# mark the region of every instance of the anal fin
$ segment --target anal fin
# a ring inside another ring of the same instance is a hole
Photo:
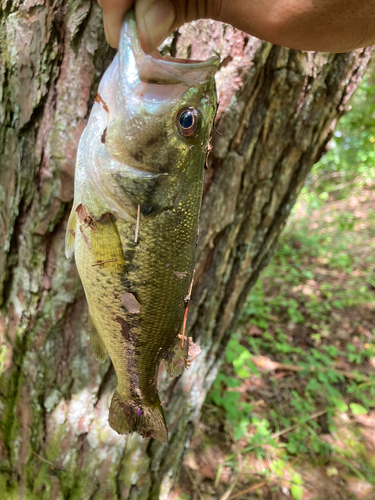
[[[100,336],[90,315],[89,316],[89,329],[90,339],[94,353],[95,357],[98,361],[102,363],[106,360],[107,356],[107,351],[103,341]]]

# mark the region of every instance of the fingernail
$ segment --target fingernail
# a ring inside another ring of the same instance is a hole
[[[147,41],[148,49],[150,51],[158,47],[170,33],[173,24],[175,20],[176,15],[174,7],[168,0],[156,0],[148,7],[143,16],[142,20],[139,19],[141,30],[140,36]]]

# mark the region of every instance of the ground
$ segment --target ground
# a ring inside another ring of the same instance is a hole
[[[375,278],[374,269],[375,233],[375,182],[371,176],[361,174],[343,182],[340,175],[331,171],[323,183],[318,181],[319,170],[309,180],[284,231],[274,258],[254,288],[244,309],[242,324],[233,334],[225,355],[225,361],[204,406],[201,422],[191,442],[179,483],[167,500],[213,500],[250,499],[280,500],[284,499],[327,500],[375,499]]]

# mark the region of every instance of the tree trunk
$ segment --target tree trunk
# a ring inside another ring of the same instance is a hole
[[[64,237],[73,195],[73,177],[76,147],[90,110],[100,76],[114,55],[104,39],[99,6],[88,1],[3,0],[0,15],[0,288],[1,292],[0,341],[0,405],[1,423],[0,452],[0,498],[75,499],[166,499],[200,414],[202,404],[219,367],[220,360],[250,288],[270,258],[306,175],[323,151],[335,125],[362,76],[371,55],[371,48],[338,55],[297,52],[262,42],[223,24],[203,20],[184,28],[170,42],[170,50],[179,56],[201,59],[220,51],[222,62],[217,81],[220,105],[213,145],[206,174],[193,298],[189,307],[189,333],[201,346],[202,352],[180,379],[170,380],[161,372],[160,383],[170,438],[167,446],[135,435],[128,438],[116,434],[107,424],[108,406],[116,381],[109,360],[102,366],[94,359],[88,336],[86,301],[73,260],[64,259]]]

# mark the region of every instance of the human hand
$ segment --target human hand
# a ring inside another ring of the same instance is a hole
[[[222,0],[206,0],[197,2],[185,0],[98,0],[103,10],[103,19],[106,37],[109,43],[112,47],[117,48],[122,21],[126,12],[135,4],[135,10],[140,41],[143,48],[148,53],[162,43],[167,36],[180,26],[187,22],[202,18],[206,18],[219,19],[222,8]]]
[[[99,0],[103,13],[104,25],[107,39],[111,46],[117,47],[123,18],[128,9],[135,4],[135,10],[140,41],[144,51],[149,52],[157,47],[167,36],[184,23],[203,18],[209,18],[228,23],[252,35],[279,45],[304,50],[343,52],[375,43],[375,0],[313,0],[241,0]]]

